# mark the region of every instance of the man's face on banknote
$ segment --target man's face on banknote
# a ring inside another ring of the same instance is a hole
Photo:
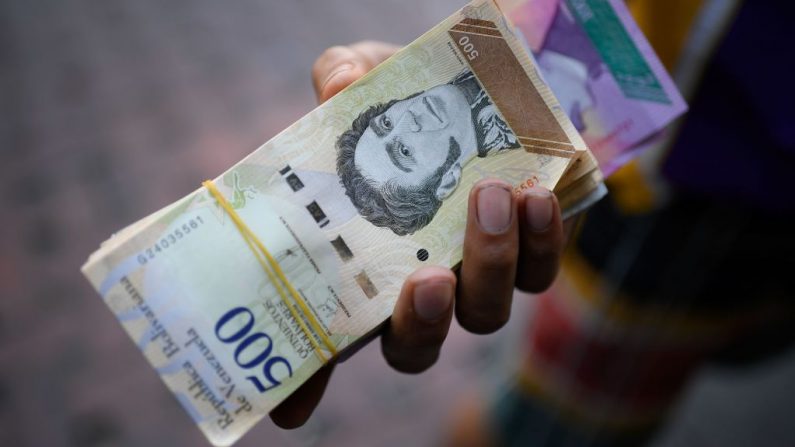
[[[556,96],[561,106],[570,118],[576,129],[581,132],[585,130],[584,113],[593,107],[595,100],[588,86],[589,80],[589,73],[586,64],[575,58],[553,51],[543,51],[537,58],[538,65],[544,70],[545,77],[550,87],[553,91],[557,92]]]
[[[379,115],[373,117],[356,145],[354,163],[364,177],[379,185],[396,184],[403,187],[418,187],[424,184],[444,166],[458,162],[462,155],[476,150],[477,142],[470,106],[464,94],[456,86],[445,84],[430,89],[416,96],[396,102]]]
[[[347,195],[363,217],[376,226],[388,227],[397,235],[411,234],[429,223],[446,198],[455,191],[461,178],[463,165],[477,154],[478,138],[467,93],[461,87],[452,83],[440,85],[406,98],[372,106],[359,115],[337,141],[337,171]]]

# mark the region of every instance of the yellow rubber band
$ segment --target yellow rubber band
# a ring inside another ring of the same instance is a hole
[[[202,183],[232,220],[279,294],[283,302],[314,348],[317,355],[325,364],[328,360],[322,352],[322,349],[311,330],[305,325],[304,318],[307,320],[333,357],[337,355],[337,351],[335,345],[328,337],[320,324],[314,316],[299,293],[291,285],[278,263],[271,255],[260,240],[249,228],[210,179]],[[285,289],[287,290],[303,313],[301,316],[291,304]]]

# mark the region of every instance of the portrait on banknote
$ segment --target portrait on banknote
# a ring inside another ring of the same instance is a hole
[[[596,99],[592,90],[591,81],[598,79],[605,70],[604,64],[588,37],[574,20],[567,8],[560,6],[547,35],[537,56],[537,60],[551,89],[555,92],[561,105],[579,132],[586,130],[585,112],[596,106]]]
[[[448,83],[435,86],[407,97],[373,105],[358,115],[347,130],[337,139],[337,171],[346,194],[363,217],[376,226],[389,228],[397,235],[411,234],[430,223],[443,200],[451,195],[459,184],[464,166],[472,159],[520,147],[516,138],[472,72],[465,69]]]

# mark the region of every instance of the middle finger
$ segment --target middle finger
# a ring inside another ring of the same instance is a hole
[[[458,301],[455,309],[457,318],[462,327],[474,333],[487,333],[494,332],[505,324],[509,318],[515,279],[518,253],[518,229],[515,200],[511,186],[505,182],[497,180],[484,180],[475,185],[469,195],[468,215],[463,260],[459,274]]]

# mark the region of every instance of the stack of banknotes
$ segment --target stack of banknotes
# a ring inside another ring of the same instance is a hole
[[[461,261],[468,191],[481,178],[496,177],[513,183],[517,194],[534,185],[555,189],[568,212],[585,207],[605,193],[597,160],[608,162],[642,140],[638,126],[652,134],[662,128],[661,119],[653,131],[639,110],[652,114],[667,106],[672,117],[685,106],[619,2],[575,0],[561,2],[527,1],[506,5],[518,30],[492,0],[474,0],[339,94],[312,111],[225,172],[182,199],[118,232],[91,255],[82,270],[180,403],[214,445],[230,445],[334,356],[375,332],[390,315],[404,278],[420,266],[432,264],[454,267]],[[574,35],[594,43],[583,62],[579,40],[570,47],[560,41]],[[616,104],[641,101],[632,112],[616,109]],[[590,103],[579,94],[584,91],[592,95]],[[588,151],[586,140],[599,151]],[[544,15],[532,16],[535,7]]]

